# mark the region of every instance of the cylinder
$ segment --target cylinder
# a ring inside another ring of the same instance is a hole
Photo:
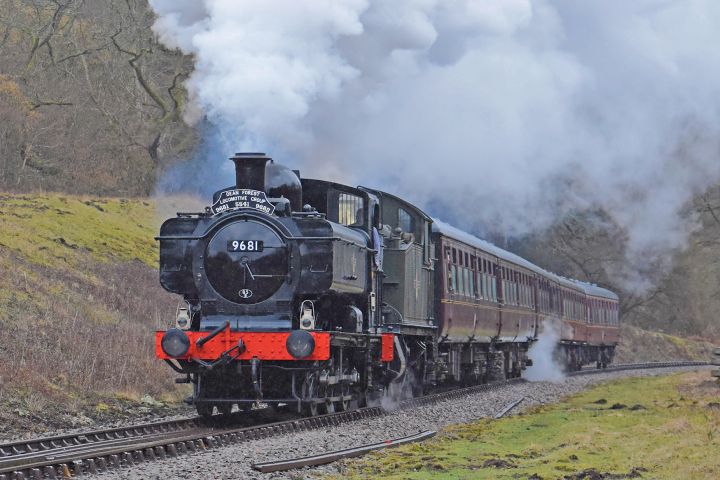
[[[266,164],[271,158],[266,156],[265,153],[236,153],[235,156],[230,158],[235,164],[236,174],[236,188],[241,189],[252,189],[261,191],[265,191],[265,174]]]

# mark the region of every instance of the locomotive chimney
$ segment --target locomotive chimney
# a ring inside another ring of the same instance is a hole
[[[271,158],[262,153],[236,153],[235,156],[230,158],[235,164],[236,172],[236,188],[252,189],[261,191],[265,191],[265,174],[266,164]]]

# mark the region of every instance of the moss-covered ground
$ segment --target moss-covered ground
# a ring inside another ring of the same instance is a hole
[[[144,200],[100,199],[52,194],[42,195],[21,195],[0,194],[0,223],[2,227],[0,246],[19,252],[31,262],[54,268],[58,265],[58,260],[76,266],[84,257],[83,253],[89,253],[93,258],[103,261],[120,261],[136,259],[150,266],[157,266],[158,246],[154,239],[156,223],[155,217],[156,207],[153,203]]]
[[[560,403],[535,408],[523,413],[498,420],[482,420],[472,424],[448,428],[434,440],[382,452],[341,466],[344,474],[352,478],[423,479],[568,479],[633,478],[674,479],[720,479],[720,388],[705,371],[669,376],[624,379],[600,384]]]

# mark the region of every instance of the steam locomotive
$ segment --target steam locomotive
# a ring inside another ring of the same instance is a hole
[[[243,411],[260,402],[271,405],[292,404],[309,416],[377,404],[386,396],[400,399],[421,395],[434,388],[473,384],[518,376],[531,362],[526,353],[543,328],[555,328],[560,338],[556,353],[571,370],[596,361],[598,368],[611,362],[618,339],[618,297],[608,290],[556,276],[519,257],[431,217],[413,205],[387,192],[304,178],[261,153],[239,153],[232,157],[236,171],[236,185],[214,193],[213,204],[200,213],[181,213],[163,223],[160,233],[160,283],[166,290],[183,296],[173,330],[156,332],[156,355],[183,376],[175,381],[193,384],[192,402],[201,416],[230,412],[234,404]]]

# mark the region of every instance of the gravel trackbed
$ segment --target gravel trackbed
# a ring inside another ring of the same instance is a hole
[[[318,475],[338,475],[338,470],[331,464],[296,471],[262,474],[252,469],[252,463],[295,458],[380,442],[410,435],[426,430],[441,430],[446,426],[465,423],[481,418],[493,416],[504,407],[521,397],[525,397],[519,408],[525,408],[541,404],[556,403],[564,397],[577,393],[595,383],[623,377],[654,376],[700,369],[709,367],[676,367],[670,368],[610,372],[583,376],[569,377],[557,382],[529,382],[511,385],[486,392],[422,407],[412,410],[405,410],[376,418],[273,438],[251,441],[197,454],[189,454],[176,459],[170,459],[123,470],[99,474],[97,478],[138,479],[251,479],[291,478],[290,474],[296,475],[301,472],[303,480],[314,478]]]

